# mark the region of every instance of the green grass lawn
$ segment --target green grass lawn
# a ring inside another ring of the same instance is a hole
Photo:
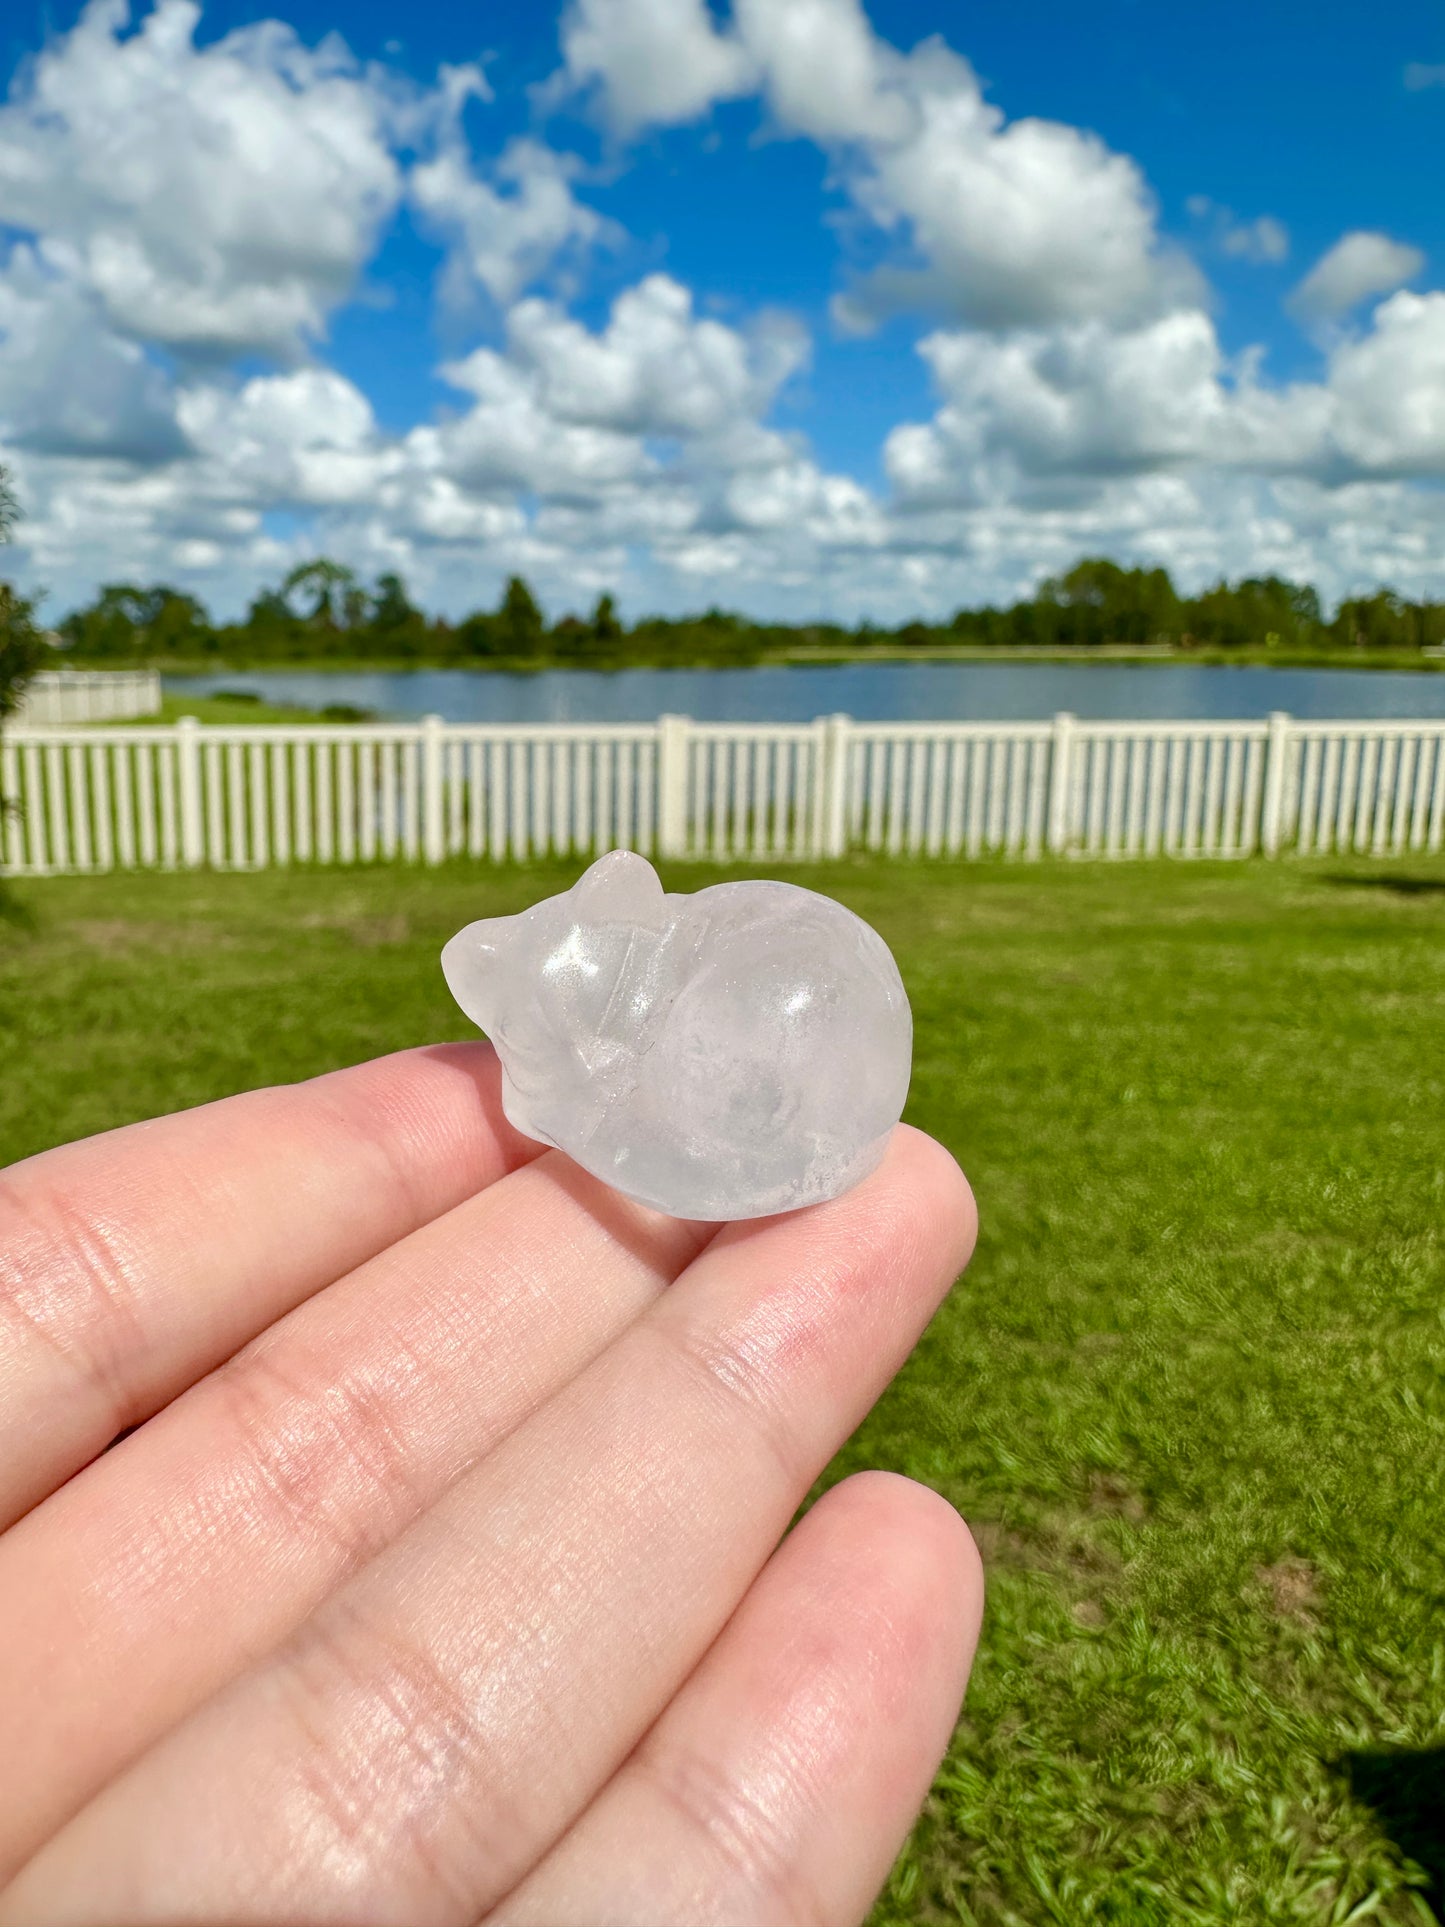
[[[207,725],[237,725],[241,726],[299,724],[313,725],[330,720],[347,722],[362,720],[366,714],[349,705],[327,705],[316,708],[270,704],[247,692],[221,689],[210,695],[164,693],[160,714],[136,721],[170,724],[188,715]],[[117,723],[114,727],[127,727],[127,723]]]
[[[859,861],[786,873],[841,897],[880,929],[897,952],[918,1020],[911,1119],[951,1145],[974,1178],[984,1225],[976,1260],[896,1383],[818,1487],[870,1463],[902,1470],[942,1490],[973,1522],[991,1574],[985,1631],[964,1722],[873,1923],[1209,1923],[1430,1922],[1445,1908],[1445,862],[925,867]],[[0,1163],[60,1140],[269,1080],[295,1078],[398,1046],[467,1033],[436,968],[439,945],[465,919],[515,909],[570,880],[576,869],[455,867],[441,869],[72,879],[13,886],[0,933]],[[691,889],[724,873],[674,865],[668,884]]]

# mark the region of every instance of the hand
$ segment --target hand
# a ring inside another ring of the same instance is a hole
[[[744,1927],[861,1921],[917,1814],[956,1719],[977,1632],[982,1584],[972,1541],[950,1505],[908,1479],[868,1472],[834,1487],[778,1545],[812,1483],[896,1373],[973,1246],[973,1200],[948,1153],[903,1126],[875,1176],[833,1204],[726,1229],[669,1219],[628,1202],[506,1124],[489,1045],[409,1051],[290,1088],[260,1091],[42,1154],[0,1177],[0,1924],[487,1922],[494,1927]]]

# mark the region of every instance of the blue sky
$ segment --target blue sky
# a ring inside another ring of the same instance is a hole
[[[177,580],[228,612],[303,556],[325,549],[368,571],[397,566],[434,607],[475,607],[521,568],[556,611],[614,588],[631,613],[723,603],[761,613],[895,619],[1016,593],[1085,552],[1168,565],[1183,584],[1271,569],[1316,581],[1328,598],[1380,583],[1445,595],[1445,237],[1437,155],[1445,122],[1445,21],[1425,6],[1321,7],[1228,3],[1190,11],[1119,0],[969,9],[905,0],[575,0],[563,9],[214,4],[10,7],[0,39],[0,448],[27,510],[13,570],[57,612],[108,579]]]

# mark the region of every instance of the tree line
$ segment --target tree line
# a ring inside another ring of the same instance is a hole
[[[23,686],[49,653],[35,618],[34,604],[19,595],[10,584],[0,579],[0,725],[16,710]],[[18,515],[17,504],[6,470],[0,466],[0,546],[9,541]],[[0,813],[5,809],[5,797],[0,793]]]
[[[54,634],[68,662],[97,664],[243,664],[306,660],[528,665],[727,664],[761,661],[802,645],[820,650],[953,645],[1082,649],[1147,644],[1215,651],[1408,652],[1445,645],[1445,602],[1412,601],[1388,589],[1346,599],[1327,621],[1315,589],[1272,575],[1219,582],[1194,597],[1179,594],[1165,569],[1128,568],[1105,558],[1086,558],[1010,605],[961,608],[948,621],[887,626],[765,623],[718,608],[679,618],[648,617],[627,626],[607,593],[588,614],[549,621],[525,579],[512,576],[497,606],[449,622],[416,606],[399,574],[383,573],[368,586],[346,565],[320,556],[294,567],[280,584],[261,590],[238,622],[216,623],[196,596],[173,586],[114,583],[60,621]],[[23,679],[51,655],[30,602],[0,581],[0,720],[13,709]],[[17,504],[0,467],[0,542],[12,533]]]
[[[94,602],[65,616],[57,631],[70,659],[85,662],[355,660],[514,664],[735,663],[761,660],[802,644],[824,649],[888,645],[1071,648],[1149,644],[1208,650],[1409,651],[1445,644],[1445,602],[1411,601],[1389,590],[1347,599],[1327,621],[1315,589],[1272,575],[1218,583],[1194,597],[1179,594],[1165,569],[1127,568],[1104,558],[1087,558],[1011,605],[962,608],[947,621],[896,626],[769,623],[713,607],[700,615],[622,622],[611,595],[600,596],[590,614],[549,621],[524,578],[512,576],[497,607],[448,622],[416,607],[399,575],[385,572],[370,587],[346,566],[323,557],[298,565],[280,584],[258,593],[240,622],[215,624],[197,597],[169,585],[107,584]]]

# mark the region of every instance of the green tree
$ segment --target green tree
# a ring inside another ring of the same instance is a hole
[[[498,615],[487,611],[475,611],[464,618],[455,629],[453,641],[458,655],[465,660],[482,660],[504,653]]]
[[[371,607],[371,626],[378,632],[387,633],[406,627],[419,613],[411,603],[403,579],[395,573],[384,573],[378,577]]]
[[[43,662],[49,651],[34,618],[34,603],[21,596],[8,582],[0,582],[0,723],[13,714],[18,705],[26,683]]]
[[[214,635],[206,610],[196,598],[165,584],[144,588],[131,584],[106,584],[92,606],[70,613],[59,626],[77,660],[151,659],[157,656],[192,657],[209,652],[214,646]]]
[[[1345,646],[1366,649],[1409,649],[1420,645],[1424,609],[1410,604],[1392,592],[1381,590],[1371,596],[1351,598],[1343,602],[1331,627],[1335,639]]]
[[[545,630],[545,621],[542,611],[525,580],[519,576],[511,576],[496,618],[502,652],[508,656],[535,657],[542,652]]]
[[[366,602],[353,570],[327,557],[317,557],[292,569],[281,586],[280,597],[290,612],[313,628],[336,630],[353,627],[366,618]]]
[[[599,598],[591,619],[591,631],[600,651],[607,653],[614,652],[624,636],[623,626],[617,615],[614,597],[609,593],[604,593]]]
[[[441,650],[443,642],[440,632],[430,630],[425,614],[411,603],[403,580],[397,573],[389,572],[378,576],[375,589],[369,600],[369,612],[366,625],[367,633],[378,652],[384,655],[414,658],[424,654],[430,641],[434,649]]]
[[[1064,575],[1043,581],[1037,598],[1045,627],[1053,627],[1053,640],[1090,645],[1110,643],[1139,644],[1173,639],[1180,631],[1180,601],[1166,570],[1127,569],[1107,558],[1083,558]]]
[[[34,620],[34,606],[6,582],[0,582],[0,729],[18,706],[24,687],[46,656],[47,647]],[[0,467],[0,543],[9,542],[19,513],[7,471]],[[7,798],[0,791],[0,815],[8,808]]]

